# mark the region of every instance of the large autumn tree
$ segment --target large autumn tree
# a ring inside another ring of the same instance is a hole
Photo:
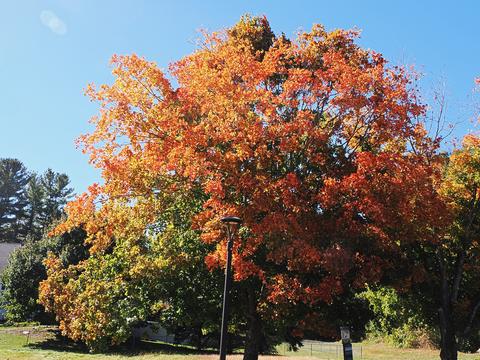
[[[308,32],[301,32],[295,40],[274,34],[265,18],[244,16],[233,28],[206,35],[198,50],[171,65],[167,75],[154,64],[135,55],[113,57],[115,82],[111,85],[90,86],[86,93],[101,106],[100,114],[92,119],[94,130],[78,139],[93,165],[102,170],[104,185],[96,184],[67,206],[68,220],[55,230],[58,234],[80,225],[86,230],[94,263],[62,273],[65,278],[43,283],[43,301],[56,311],[64,333],[75,338],[98,339],[111,324],[103,318],[92,326],[82,327],[83,313],[93,318],[103,309],[93,304],[119,304],[125,279],[139,279],[142,273],[155,272],[155,263],[151,257],[152,245],[145,246],[145,240],[166,230],[156,222],[176,194],[201,193],[204,199],[200,210],[191,216],[192,227],[213,249],[205,260],[211,269],[225,266],[226,237],[219,219],[227,213],[242,217],[243,223],[234,246],[233,264],[236,293],[244,298],[245,314],[248,326],[244,359],[257,359],[265,338],[265,330],[272,320],[281,320],[299,306],[311,307],[330,302],[348,286],[363,287],[365,283],[377,281],[401,259],[402,249],[412,241],[436,241],[430,229],[439,227],[444,209],[433,188],[439,172],[423,155],[435,146],[418,122],[425,109],[418,101],[413,76],[404,67],[390,66],[380,53],[363,49],[356,44],[357,32],[340,30],[329,32],[317,24]],[[309,313],[289,331],[299,337],[315,316]],[[124,303],[129,316],[140,316],[145,309],[131,310],[132,297]],[[412,268],[399,266],[395,271],[412,278]],[[115,269],[110,266],[112,258],[124,259],[125,265]],[[84,277],[79,288],[67,280],[69,276]],[[52,277],[59,264],[52,257],[49,261]],[[88,283],[89,273],[94,280],[103,277],[102,284]],[[85,299],[81,308],[75,308],[75,297]],[[109,292],[115,294],[115,300],[107,299]]]

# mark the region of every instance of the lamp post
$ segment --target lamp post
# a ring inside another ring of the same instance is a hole
[[[231,264],[233,243],[234,231],[234,227],[239,225],[242,221],[240,218],[233,216],[226,216],[221,219],[221,222],[225,224],[227,229],[228,242],[227,243],[227,256],[225,272],[225,278],[223,299],[222,322],[221,328],[220,347],[220,360],[225,360],[226,358],[227,333],[227,329],[229,310],[229,302],[231,282]]]

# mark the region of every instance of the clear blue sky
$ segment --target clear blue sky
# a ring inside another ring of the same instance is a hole
[[[333,1],[161,1],[34,0],[2,1],[0,17],[0,126],[0,157],[18,157],[32,170],[42,171],[49,167],[68,174],[77,192],[84,191],[89,184],[100,179],[99,174],[88,164],[86,156],[76,149],[73,142],[78,135],[88,131],[88,120],[98,109],[83,96],[83,90],[88,82],[102,83],[111,81],[109,61],[112,54],[126,54],[134,52],[156,62],[162,67],[192,51],[200,28],[215,30],[232,25],[245,13],[267,16],[275,33],[284,32],[292,37],[298,29],[309,29],[313,23],[323,23],[328,29],[357,27],[362,30],[361,45],[381,52],[394,63],[413,64],[425,75],[421,85],[427,95],[432,85],[443,78],[446,82],[449,99],[449,116],[452,121],[465,120],[456,129],[457,137],[474,128],[468,121],[473,114],[468,106],[473,86],[473,78],[480,75],[480,48],[478,20],[480,5],[477,1]]]

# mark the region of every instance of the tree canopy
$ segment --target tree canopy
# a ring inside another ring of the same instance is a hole
[[[304,307],[288,327],[289,336],[300,336],[312,326],[316,307],[333,302],[344,290],[387,279],[399,281],[408,286],[425,278],[425,265],[408,256],[417,245],[438,246],[448,233],[453,213],[438,190],[445,158],[438,153],[439,139],[429,137],[422,123],[426,108],[419,100],[415,74],[402,67],[390,65],[380,53],[359,47],[356,31],[335,30],[328,33],[320,24],[292,39],[273,33],[266,18],[245,16],[234,27],[206,35],[199,49],[171,65],[167,74],[155,64],[135,55],[112,57],[114,84],[88,87],[87,94],[100,105],[100,113],[92,119],[93,131],[78,138],[93,165],[101,170],[104,184],[95,184],[65,207],[69,218],[52,232],[58,235],[78,226],[86,230],[91,257],[77,266],[62,269],[55,257],[48,259],[49,279],[42,284],[42,302],[55,312],[64,334],[95,346],[95,342],[124,340],[129,319],[147,318],[150,307],[145,305],[156,273],[166,265],[157,241],[172,229],[160,219],[178,198],[187,193],[201,203],[182,221],[211,249],[204,260],[211,270],[225,266],[226,236],[218,219],[229,213],[244,219],[233,249],[234,278],[238,296],[244,299],[247,328],[245,359],[257,359],[269,325]],[[105,316],[114,309],[116,323]]]

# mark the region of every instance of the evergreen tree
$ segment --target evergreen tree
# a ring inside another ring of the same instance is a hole
[[[37,241],[53,222],[62,216],[64,206],[72,196],[73,190],[69,185],[69,179],[67,175],[49,169],[40,175],[28,171],[22,162],[16,159],[5,158],[0,160],[0,242],[23,242],[29,237]]]
[[[32,239],[38,239],[42,236],[43,228],[42,223],[42,219],[44,211],[44,203],[45,191],[42,185],[41,181],[41,177],[36,174],[33,174],[28,184],[27,183],[26,195],[29,203],[28,210],[28,219],[26,228],[27,228],[28,233]]]
[[[63,208],[68,201],[72,197],[73,189],[69,185],[69,179],[67,175],[55,172],[51,169],[47,169],[40,179],[40,183],[43,193],[43,204],[40,216],[40,222],[43,229],[48,228],[53,221],[60,218],[63,213]]]
[[[25,223],[27,219],[27,207],[28,203],[26,193],[26,186],[29,181],[31,176],[22,162],[16,159],[4,158],[0,160],[0,242],[21,242],[25,237]]]

